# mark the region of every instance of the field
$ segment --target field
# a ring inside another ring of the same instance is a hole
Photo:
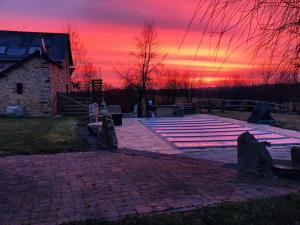
[[[299,115],[295,115],[277,114],[273,113],[272,115],[274,118],[278,123],[278,125],[276,126],[283,128],[293,130],[300,131],[300,117]],[[251,113],[249,112],[230,111],[227,111],[223,112],[215,112],[211,113],[211,114],[224,117],[246,121],[249,117]]]
[[[0,155],[34,154],[48,154],[73,151],[84,150],[86,146],[86,142],[80,138],[77,132],[79,121],[75,118],[60,118],[56,119],[48,118],[18,118],[0,117]]]

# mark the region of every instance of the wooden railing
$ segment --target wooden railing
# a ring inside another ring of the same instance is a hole
[[[216,111],[220,111],[224,112],[225,110],[240,111],[253,111],[253,110],[258,103],[261,103],[261,101],[245,100],[236,100],[214,99],[201,99],[195,104],[197,104],[197,108],[201,110],[206,110],[209,112]],[[295,112],[294,107],[291,103],[289,104],[282,104],[271,102],[265,102],[263,103],[268,103],[271,107],[272,112],[279,113],[293,113]]]
[[[57,93],[57,110],[58,114],[59,114],[64,111],[64,108],[71,103],[72,104],[83,107],[84,108],[88,109],[88,104],[82,103],[82,101],[79,101],[72,98],[63,93]]]

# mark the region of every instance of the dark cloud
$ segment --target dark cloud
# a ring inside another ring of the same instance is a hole
[[[49,19],[53,18],[68,21],[80,21],[119,24],[128,26],[141,24],[144,19],[153,19],[157,26],[167,28],[184,29],[189,19],[193,12],[194,7],[197,0],[159,0],[155,1],[151,0],[73,0],[28,0],[24,1],[16,0],[3,0],[0,10],[11,15],[27,17],[33,17],[37,19]]]

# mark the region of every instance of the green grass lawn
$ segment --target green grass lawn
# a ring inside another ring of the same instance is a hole
[[[56,119],[50,118],[18,118],[0,117],[0,154],[3,155],[30,154],[35,154],[46,153],[46,154],[84,150],[86,146],[86,142],[82,139],[81,139],[77,133],[78,120],[75,118],[60,118]]]
[[[300,225],[300,194],[292,194],[290,195],[277,197],[257,199],[241,203],[225,203],[215,207],[205,208],[196,210],[189,212],[174,213],[148,216],[138,217],[129,217],[117,222],[108,222],[97,220],[87,220],[67,223],[63,225]]]
[[[298,115],[294,115],[278,114],[272,113],[272,115],[274,118],[278,123],[278,127],[299,131],[300,131],[300,116]],[[219,112],[215,112],[211,113],[211,114],[219,116],[231,118],[240,120],[247,121],[251,113],[249,112],[228,111],[227,111],[223,112],[225,113]]]

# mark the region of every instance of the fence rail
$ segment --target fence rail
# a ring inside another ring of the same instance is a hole
[[[79,101],[77,98],[76,100],[73,98],[69,96],[64,93],[57,93],[57,111],[59,114],[65,111],[66,107],[68,107],[70,104],[73,105],[84,108],[88,109],[88,104],[90,104],[86,101]]]
[[[235,100],[215,99],[201,99],[196,103],[198,108],[201,110],[205,109],[209,112],[216,111],[220,111],[224,112],[225,110],[246,111],[253,111],[253,110],[258,103],[262,103],[261,101],[245,100]],[[279,113],[295,113],[295,108],[293,104],[291,103],[282,104],[278,103],[270,102],[263,102],[269,104],[271,107],[272,112]]]

